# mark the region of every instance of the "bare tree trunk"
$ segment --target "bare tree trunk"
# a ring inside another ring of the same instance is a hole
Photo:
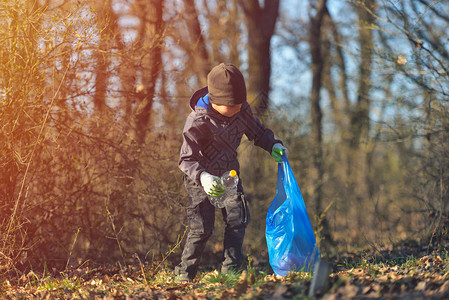
[[[101,112],[104,108],[106,101],[106,92],[108,79],[108,75],[107,71],[109,58],[106,52],[108,47],[107,44],[107,39],[103,33],[100,37],[98,52],[97,50],[96,55],[96,60],[95,83],[95,93],[93,98],[94,107],[96,112]]]
[[[324,209],[322,204],[323,198],[323,179],[324,173],[322,147],[322,112],[320,104],[320,91],[322,87],[323,70],[325,63],[325,58],[322,51],[322,42],[324,18],[327,13],[327,0],[320,0],[317,4],[316,13],[311,19],[309,34],[309,41],[312,60],[311,68],[313,76],[312,88],[310,97],[311,109],[311,135],[314,155],[313,159],[316,172],[314,183],[314,191],[315,213],[319,217]],[[325,216],[321,221],[323,226],[322,236],[326,239],[330,239],[330,235],[327,220]]]
[[[362,140],[367,141],[369,130],[370,97],[371,81],[371,73],[373,42],[373,34],[371,24],[375,21],[371,13],[376,5],[375,1],[369,0],[365,0],[355,4],[355,9],[358,15],[359,21],[359,43],[361,51],[360,56],[358,91],[357,101],[351,115],[350,132],[351,132],[350,147],[348,161],[348,166],[350,186],[350,191],[354,205],[357,223],[356,225],[358,229],[357,234],[359,239],[364,238],[362,224],[366,223],[364,219],[366,208],[363,207],[364,200],[368,197],[367,180],[368,180],[369,168],[366,151],[361,145]]]
[[[206,85],[206,81],[207,75],[210,70],[209,56],[198,18],[198,14],[196,10],[194,0],[184,0],[185,4],[186,15],[187,21],[188,30],[190,37],[190,53],[193,60],[193,69],[198,73],[198,78],[203,86]]]
[[[348,81],[347,70],[342,47],[340,46],[342,42],[340,37],[341,35],[331,15],[328,13],[329,21],[330,33],[337,47],[335,47],[336,53],[336,58],[335,62],[326,64],[326,69],[324,73],[324,84],[329,93],[334,116],[334,119],[340,138],[345,139],[347,134],[347,123],[344,117],[350,110],[350,104],[348,92]],[[331,79],[331,71],[330,69],[333,63],[340,68],[338,84],[342,94],[342,103],[337,103],[337,96]],[[330,46],[325,46],[324,50],[328,53],[326,56],[330,56]]]
[[[99,3],[95,2],[92,3],[92,7],[98,14],[98,19],[104,22],[97,25],[103,29],[99,37],[99,44],[95,55],[96,61],[95,82],[94,107],[96,112],[101,112],[106,104],[107,90],[109,75],[108,69],[111,59],[110,54],[111,56],[110,50],[116,46],[119,51],[123,49],[123,44],[121,40],[121,37],[118,26],[118,18],[113,9],[111,0]]]
[[[143,87],[137,95],[137,107],[135,113],[134,128],[136,141],[140,144],[144,143],[149,124],[153,106],[157,80],[162,67],[162,56],[161,56],[163,44],[162,44],[164,25],[162,17],[163,11],[163,1],[155,0],[145,2],[139,2],[138,4],[141,14],[140,16],[139,45],[143,51],[141,54],[141,83]]]
[[[264,116],[269,106],[269,99],[271,68],[270,42],[273,34],[278,15],[279,4],[279,0],[271,0],[263,1],[263,8],[259,0],[239,0],[239,5],[243,9],[248,35],[248,77],[246,81],[247,89],[247,99],[253,110],[255,116],[261,118]],[[255,194],[257,198],[263,197],[258,192],[257,188],[257,183],[262,176],[262,166],[263,154],[252,147],[244,149],[246,150],[240,154],[240,160],[242,164],[242,170],[247,176],[246,182],[249,192]]]
[[[243,9],[245,17],[245,21],[248,32],[248,77],[247,81],[248,95],[248,101],[252,106],[256,116],[261,117],[269,107],[269,101],[268,96],[270,89],[271,61],[270,48],[270,44],[278,15],[279,4],[279,0],[272,0],[264,1],[264,6],[260,7],[260,1],[256,0],[240,0],[240,5]]]
[[[372,10],[375,5],[375,1],[362,1],[361,4],[355,7],[359,17],[359,41],[361,52],[361,59],[359,67],[358,97],[355,109],[352,114],[351,120],[352,136],[351,146],[358,149],[361,138],[367,135],[369,130],[370,95],[369,94],[371,86],[371,72],[373,43],[373,34],[370,26],[374,21],[374,17],[366,10],[368,9]]]
[[[230,46],[229,61],[235,65],[240,67],[240,62],[238,48],[241,31],[238,27],[240,23],[239,15],[238,10],[238,0],[233,0],[229,11],[230,19],[228,30],[230,31]]]

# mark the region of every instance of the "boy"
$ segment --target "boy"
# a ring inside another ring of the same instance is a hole
[[[239,171],[239,163],[237,159],[237,149],[244,133],[256,145],[271,153],[277,162],[281,162],[281,156],[287,149],[283,146],[281,141],[275,139],[272,131],[262,126],[259,120],[253,116],[251,109],[246,100],[246,85],[242,74],[235,65],[222,63],[213,68],[207,76],[207,86],[195,92],[189,101],[192,111],[186,121],[183,133],[183,142],[180,155],[179,166],[184,173],[184,183],[191,202],[187,210],[189,230],[180,263],[175,269],[176,278],[178,282],[193,280],[197,273],[199,261],[206,243],[213,231],[215,218],[215,208],[208,199],[213,195],[221,195],[224,191],[216,181],[227,171],[234,170]],[[225,273],[232,269],[237,270],[243,267],[244,259],[242,247],[246,227],[249,221],[249,212],[247,203],[244,196],[241,182],[239,179],[237,195],[221,209],[225,224],[224,247],[221,272]]]

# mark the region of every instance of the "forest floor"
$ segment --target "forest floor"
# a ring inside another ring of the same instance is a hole
[[[313,275],[303,272],[293,272],[284,277],[278,277],[265,271],[259,266],[253,266],[250,262],[247,271],[225,275],[215,271],[202,270],[192,283],[175,284],[173,274],[169,268],[156,268],[137,264],[126,268],[98,266],[94,267],[85,265],[67,270],[57,275],[25,273],[16,278],[3,279],[0,283],[0,298],[13,299],[190,299],[307,299]],[[325,258],[333,266],[329,278],[329,288],[323,293],[317,294],[312,298],[323,299],[449,299],[449,256],[446,245],[433,249],[413,243],[400,245],[388,250],[371,249],[353,253],[342,253],[333,258]]]

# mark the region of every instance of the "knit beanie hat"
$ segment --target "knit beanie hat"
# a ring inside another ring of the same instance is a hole
[[[232,105],[241,104],[246,101],[246,87],[243,75],[238,68],[231,64],[220,63],[222,64],[214,67],[209,73],[207,77],[207,81],[209,94],[209,98],[211,103],[219,105]]]

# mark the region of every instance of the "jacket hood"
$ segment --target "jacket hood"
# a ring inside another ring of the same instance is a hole
[[[200,99],[201,98],[208,94],[208,88],[207,86],[198,90],[191,96],[190,101],[190,105],[191,109],[195,111],[195,107]]]

